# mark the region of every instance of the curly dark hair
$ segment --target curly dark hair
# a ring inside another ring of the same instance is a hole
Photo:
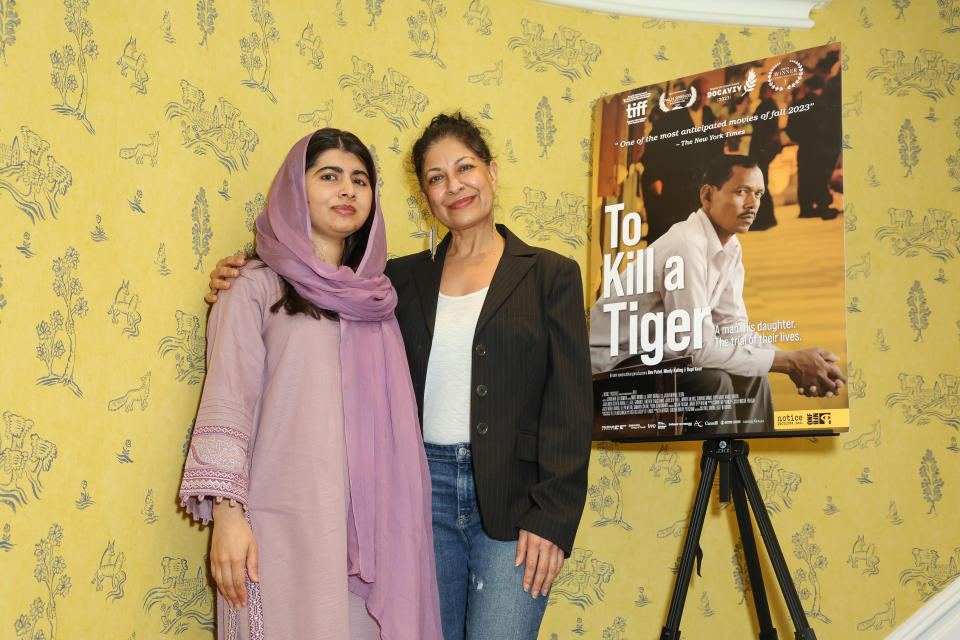
[[[447,137],[453,137],[470,149],[479,159],[488,164],[494,159],[485,138],[484,131],[471,120],[458,112],[451,114],[441,113],[434,117],[424,130],[413,146],[411,154],[413,169],[422,188],[424,186],[423,165],[426,152],[436,143],[440,140]]]

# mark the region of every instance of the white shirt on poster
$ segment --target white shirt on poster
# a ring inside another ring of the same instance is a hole
[[[590,342],[593,373],[609,370],[622,360],[630,356],[628,323],[621,321],[619,325],[619,355],[610,357],[610,322],[602,307],[603,303],[637,299],[638,303],[637,315],[661,312],[666,316],[677,309],[711,308],[702,321],[702,348],[675,352],[664,346],[664,359],[689,355],[695,366],[720,369],[733,375],[748,376],[764,376],[771,368],[776,347],[765,341],[751,328],[743,298],[745,272],[742,260],[741,245],[735,235],[723,246],[705,211],[701,209],[675,225],[649,246],[654,252],[654,290],[635,296],[611,297],[598,301],[591,310]],[[664,286],[665,262],[672,256],[682,257],[684,266],[684,288],[668,291]]]

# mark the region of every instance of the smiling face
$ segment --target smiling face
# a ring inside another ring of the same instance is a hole
[[[719,187],[707,184],[702,187],[700,194],[702,207],[714,226],[721,243],[725,244],[734,234],[747,232],[755,218],[764,188],[763,175],[758,167],[748,168],[733,165],[731,177]]]
[[[318,155],[313,165],[305,171],[305,189],[310,215],[312,239],[315,246],[340,247],[341,251],[345,239],[360,228],[371,214],[373,198],[373,191],[370,177],[362,161],[352,153],[335,149],[330,149]]]
[[[495,162],[486,163],[456,137],[446,136],[431,145],[424,155],[421,181],[423,194],[427,199],[433,215],[448,229],[460,231],[477,226],[492,227],[493,207],[497,181],[497,166]]]

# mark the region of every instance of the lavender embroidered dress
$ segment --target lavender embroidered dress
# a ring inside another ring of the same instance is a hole
[[[327,265],[315,255],[304,182],[306,148],[312,139],[351,134],[328,128],[306,136],[293,146],[273,181],[266,207],[256,220],[258,252],[263,261],[249,264],[215,307],[208,322],[208,373],[179,492],[187,511],[206,522],[212,515],[212,497],[242,503],[258,546],[259,584],[247,583],[248,609],[235,614],[218,595],[219,638],[315,639],[374,638],[385,640],[440,640],[441,634],[430,517],[430,482],[402,338],[393,312],[397,294],[383,274],[386,258],[386,234],[376,186],[370,231],[363,256],[357,268]],[[339,314],[340,322],[268,310],[282,296],[278,273],[311,303]]]
[[[181,488],[188,512],[206,522],[211,518],[213,496],[246,504],[246,512],[258,544],[260,584],[248,583],[248,607],[236,613],[218,593],[218,638],[379,638],[378,626],[364,610],[363,599],[348,592],[346,527],[349,495],[346,467],[340,377],[338,322],[312,319],[304,314],[270,313],[269,308],[282,294],[276,272],[253,261],[213,308],[208,324],[208,371]]]

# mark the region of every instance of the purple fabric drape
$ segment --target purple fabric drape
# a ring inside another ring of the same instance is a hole
[[[256,220],[257,253],[262,260],[296,289],[306,300],[340,315],[340,352],[345,439],[350,495],[347,530],[349,589],[365,598],[369,611],[379,622],[383,640],[441,638],[431,525],[430,480],[419,427],[417,409],[401,335],[393,311],[396,305],[396,292],[383,272],[386,262],[386,235],[375,176],[371,176],[374,188],[374,216],[366,251],[356,272],[346,266],[334,267],[315,257],[304,181],[306,148],[312,134],[295,143],[272,183],[266,207]]]

